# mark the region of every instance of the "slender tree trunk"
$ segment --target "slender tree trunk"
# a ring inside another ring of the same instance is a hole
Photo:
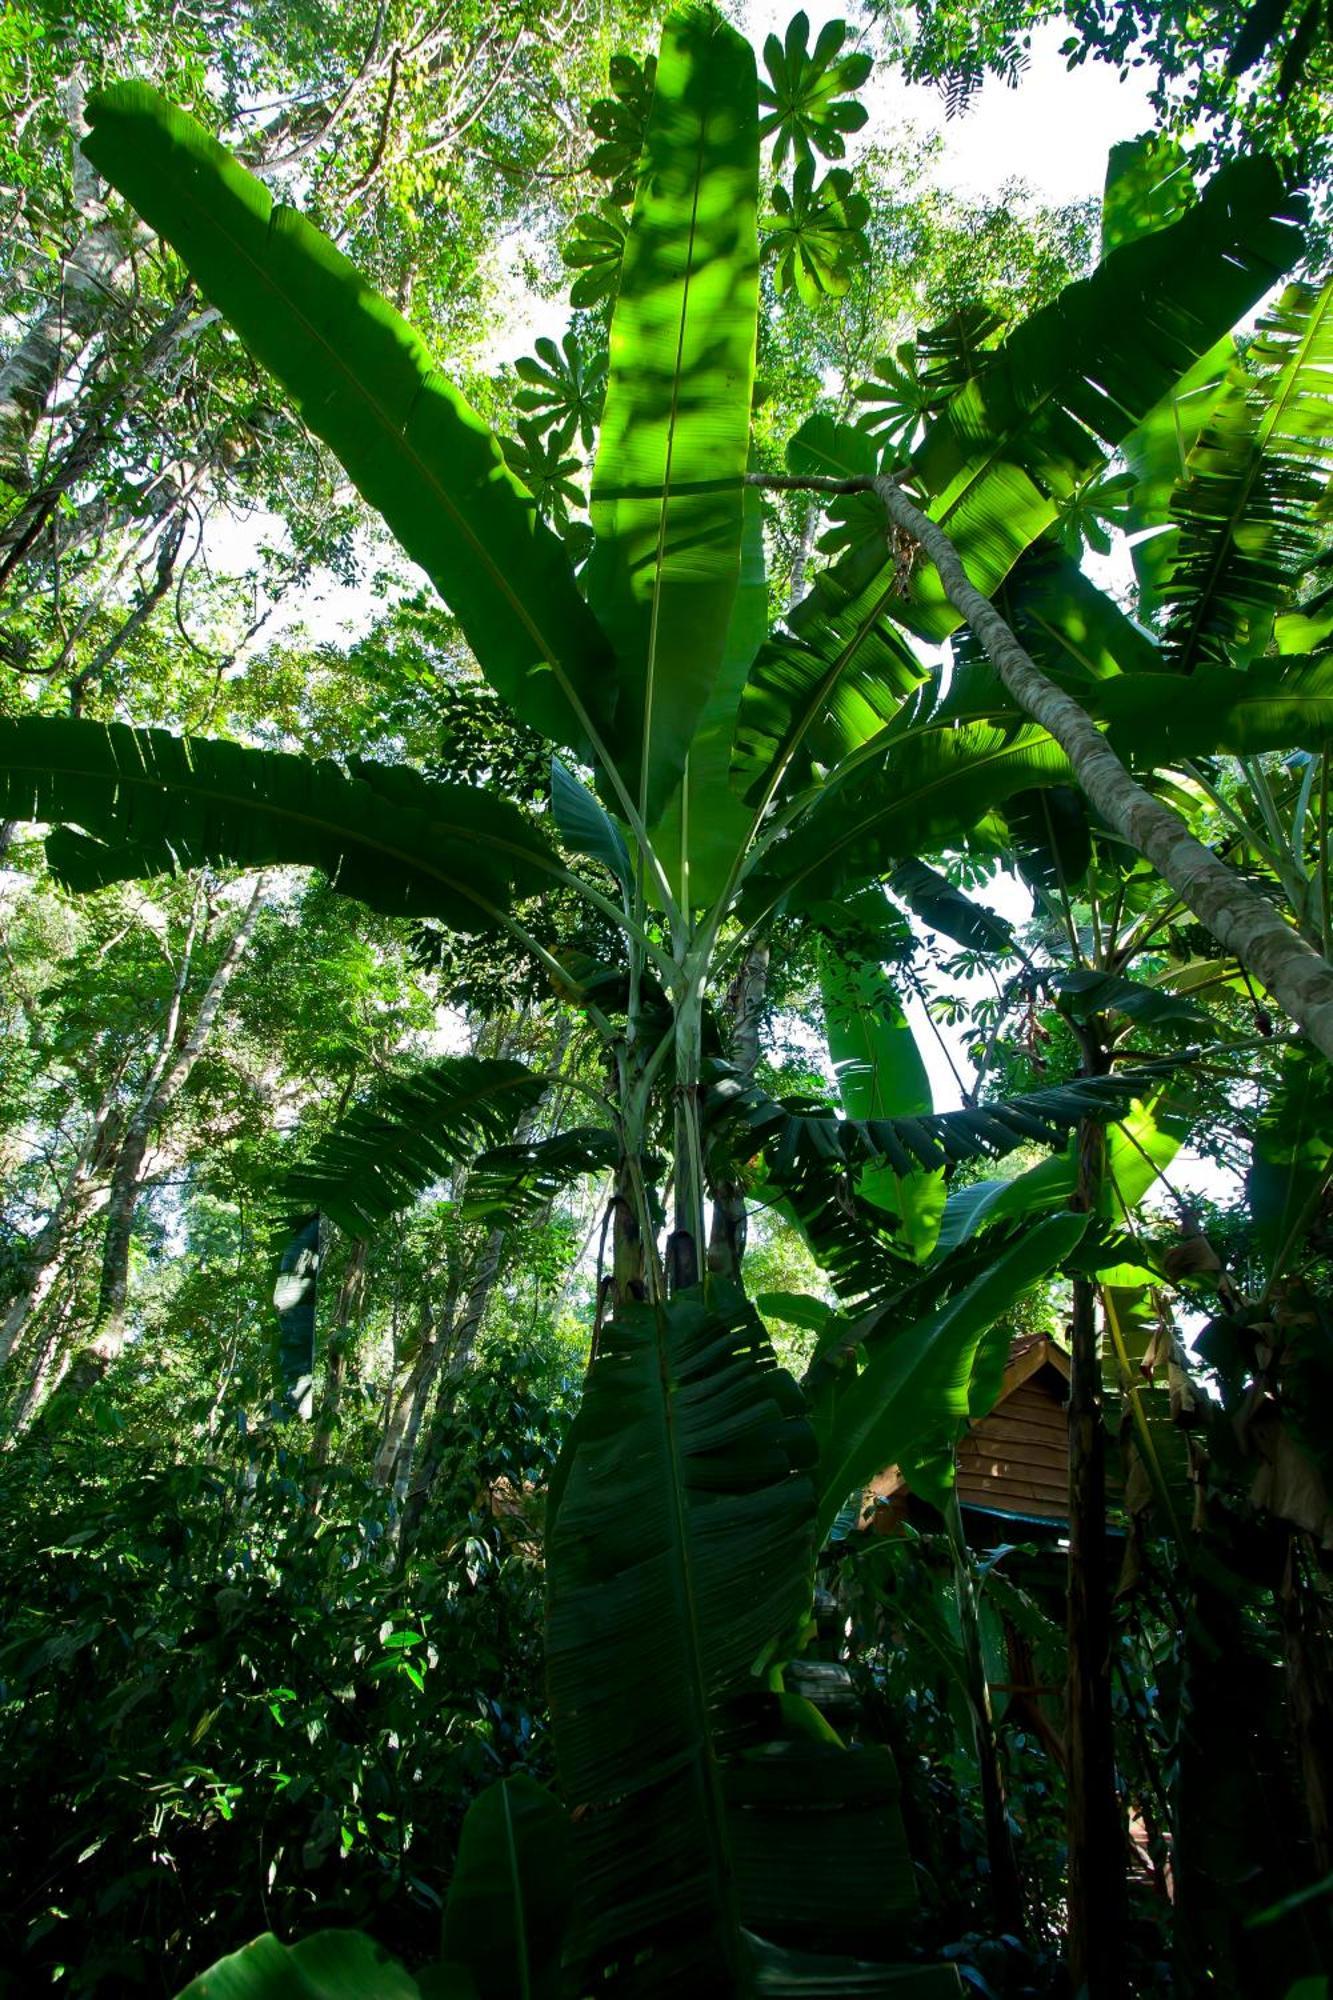
[[[1301,1574],[1302,1531],[1289,1532],[1287,1558],[1276,1600],[1283,1633],[1290,1714],[1317,1875],[1326,1877],[1333,1869],[1333,1673],[1327,1636],[1321,1629],[1317,1596]]]
[[[179,1049],[175,1048],[184,994],[192,961],[193,923],[177,977],[161,1055],[128,1125],[113,1168],[108,1202],[97,1319],[93,1338],[76,1361],[79,1383],[100,1376],[124,1347],[130,1247],[135,1215],[142,1188],[142,1166],[152,1135],[187,1082],[210,1037],[225,996],[247,950],[267,880],[261,876],[204,992],[193,1026]]]
[[[136,248],[152,240],[152,232],[137,222],[128,234],[120,224],[104,221],[85,234],[62,264],[60,295],[40,315],[0,369],[0,472],[12,486],[23,490],[30,482],[27,455],[32,435],[57,386],[88,343],[107,312]]]
[[[1126,1836],[1116,1785],[1113,1721],[1111,1597],[1106,1538],[1106,1460],[1102,1373],[1093,1280],[1081,1276],[1074,1278],[1068,1415],[1069,1467],[1067,1804],[1070,1988],[1092,2000],[1117,2000],[1123,1989],[1122,1945],[1126,1862]],[[1079,1126],[1078,1208],[1095,1211],[1102,1176],[1103,1128],[1088,1121]],[[1084,1035],[1084,1075],[1106,1075],[1111,1065],[1103,1042],[1091,1027]]]
[[[889,478],[820,481],[755,474],[750,480],[764,486],[838,492],[874,490],[893,523],[922,547],[938,571],[946,596],[970,627],[1020,711],[1047,730],[1068,756],[1077,782],[1113,830],[1150,862],[1217,940],[1262,980],[1283,1008],[1328,1058],[1333,1059],[1333,966],[1309,946],[1260,893],[1242,881],[1189,831],[1182,818],[1137,783],[1087,714],[1040,670],[991,603],[970,582],[949,537]]]
[[[323,1383],[310,1450],[310,1465],[320,1469],[328,1463],[336,1431],[352,1353],[364,1311],[368,1244],[364,1238],[354,1240],[339,1290],[333,1324],[327,1345]],[[316,1475],[310,1487],[312,1501],[318,1501],[323,1481]]]
[[[92,1200],[93,1185],[105,1163],[107,1151],[114,1142],[116,1122],[115,1108],[109,1099],[102,1104],[83,1143],[53,1211],[33,1241],[26,1258],[23,1282],[0,1322],[0,1370],[4,1369],[30,1321],[45,1303],[66,1260],[69,1244],[86,1216]]]
[[[439,1339],[439,1319],[424,1297],[418,1310],[418,1336],[414,1358],[400,1379],[395,1361],[394,1376],[386,1399],[382,1433],[375,1455],[373,1474],[376,1484],[390,1488],[394,1486],[396,1468],[412,1414],[425,1390]]]
[[[405,1458],[402,1474],[408,1481],[401,1520],[401,1547],[409,1550],[416,1538],[424,1510],[439,1471],[447,1444],[454,1386],[474,1362],[476,1341],[499,1269],[507,1236],[506,1228],[498,1226],[489,1232],[474,1268],[458,1317],[450,1329],[449,1349],[444,1355],[439,1390],[418,1465]]]

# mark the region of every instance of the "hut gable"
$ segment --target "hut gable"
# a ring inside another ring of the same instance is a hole
[[[957,1490],[962,1507],[1018,1518],[1064,1523],[1068,1519],[1067,1418],[1069,1359],[1065,1350],[1044,1334],[1017,1338],[1011,1348],[999,1398],[989,1415],[968,1428],[960,1442],[957,1459]],[[878,1475],[866,1492],[861,1523],[890,1533],[905,1513],[911,1497],[896,1466]]]
[[[997,1404],[988,1416],[968,1428],[959,1445],[957,1482],[960,1504],[994,1512],[1063,1521],[1068,1519],[1068,1435],[1066,1409],[1069,1378],[1069,1357],[1046,1336],[1033,1336],[1014,1344]]]

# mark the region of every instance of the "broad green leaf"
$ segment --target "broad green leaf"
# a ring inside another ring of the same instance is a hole
[[[951,1445],[958,1423],[969,1416],[972,1377],[982,1337],[1033,1285],[1064,1260],[1079,1242],[1088,1221],[1084,1215],[1051,1216],[1020,1239],[962,1292],[915,1325],[899,1328],[872,1351],[863,1368],[814,1411],[820,1435],[819,1528],[825,1534],[849,1493],[889,1465],[911,1463],[923,1485],[933,1489],[935,1476],[926,1470],[939,1447]]]
[[[603,863],[625,889],[631,885],[632,866],[624,835],[599,802],[557,757],[551,761],[551,793],[552,815],[563,844],[574,852],[586,855]]]
[[[561,543],[539,519],[532,499],[508,470],[489,430],[436,365],[421,339],[318,230],[292,209],[274,206],[266,186],[242,169],[196,122],[144,84],[126,82],[89,99],[86,152],[96,168],[178,252],[206,295],[222,310],[256,358],[279,378],[305,420],[339,458],[360,491],[438,586],[463,628],[485,675],[525,721],[550,738],[589,753],[585,717],[604,727],[609,714],[609,646],[576,589]]]
[[[913,858],[900,864],[888,878],[888,886],[925,925],[971,950],[1004,954],[1011,945],[1014,933],[1013,924],[972,899],[926,863]]]
[[[587,1381],[572,1457],[548,1543],[547,1670],[556,1757],[564,1796],[575,1813],[576,1867],[583,1901],[581,1955],[587,1966],[652,1945],[682,1971],[738,1963],[729,1834],[716,1764],[729,1701],[759,1688],[755,1666],[802,1617],[809,1601],[814,1550],[811,1437],[796,1386],[776,1364],[754,1313],[739,1300],[726,1312],[711,1312],[688,1292],[667,1307],[624,1310],[607,1327]],[[618,1519],[628,1532],[607,1532]]]
[[[1174,1030],[1193,1037],[1212,1024],[1207,1010],[1185,998],[1124,977],[1088,968],[1070,968],[1054,974],[1049,983],[1059,997],[1060,1010],[1076,1021],[1086,1021],[1093,1013],[1117,1013],[1148,1027],[1168,1033]]]
[[[1058,504],[1124,440],[1211,346],[1257,302],[1301,251],[1300,233],[1285,219],[1294,209],[1271,162],[1253,157],[1218,171],[1197,203],[1171,225],[1115,249],[1089,278],[1078,281],[1014,332],[974,378],[956,392],[914,455],[914,477],[931,498],[929,510],[956,542],[976,586],[989,596],[1021,552],[1057,518]],[[901,614],[912,630],[937,640],[959,622],[932,568],[917,568]]]
[[[340,891],[385,914],[440,918],[464,932],[490,929],[516,895],[541,894],[556,864],[540,833],[507,801],[470,788],[431,782],[409,767],[355,763],[352,776],[329,763],[212,740],[55,717],[0,720],[0,808],[7,817],[78,825],[83,835],[59,830],[48,837],[48,855],[57,878],[76,891],[204,864],[244,866],[301,865],[319,867]]]
[[[1287,655],[1255,660],[1245,673],[1223,666],[1200,666],[1190,677],[1126,675],[1099,688],[1087,705],[1095,717],[1107,725],[1107,738],[1126,762],[1145,769],[1177,760],[1211,756],[1221,752],[1241,755],[1300,747],[1319,748],[1333,740],[1333,655],[1310,659]]]
[[[1245,1189],[1253,1228],[1269,1280],[1280,1275],[1284,1265],[1300,1255],[1302,1234],[1316,1221],[1318,1196],[1333,1171],[1333,1092],[1326,1064],[1299,1045],[1285,1051],[1280,1082],[1260,1117],[1253,1139]]]
[[[611,333],[611,362],[591,508],[597,543],[587,571],[589,599],[615,647],[617,702],[613,737],[621,774],[649,824],[656,822],[681,778],[690,743],[721,673],[739,577],[758,301],[757,206],[758,138],[753,55],[748,44],[713,11],[700,8],[672,16],[665,27],[639,182]]]
[[[464,1820],[444,1918],[443,1943],[444,1959],[467,1969],[480,2000],[554,2000],[561,1990],[561,1953],[573,1892],[568,1819],[562,1807],[546,1789],[521,1772],[492,1784],[473,1801]]]
[[[699,908],[711,904],[722,893],[755,817],[731,785],[731,763],[742,691],[768,626],[768,598],[764,564],[763,507],[758,489],[745,488],[740,581],[732,611],[721,669],[690,743],[684,779],[652,837],[665,867],[673,889],[686,907]]]
[[[354,1930],[329,1929],[288,1947],[268,1933],[199,1975],[181,1993],[178,2000],[421,2000],[417,1983],[370,1938]],[[466,2000],[466,1988],[458,1990],[457,2000]]]
[[[940,727],[932,723],[913,730],[885,731],[882,752],[869,757],[847,782],[829,788],[774,852],[770,867],[747,887],[747,907],[760,910],[781,905],[795,910],[839,895],[849,886],[884,877],[896,861],[956,838],[1016,791],[1068,780],[1071,772],[1063,753],[1046,732],[1032,725],[1008,728],[982,723]]]
[[[927,670],[890,619],[901,584],[894,570],[884,570],[878,552],[861,547],[818,575],[808,595],[786,615],[785,630],[773,633],[759,651],[743,692],[736,743],[735,780],[749,800],[769,790],[777,769],[785,771],[784,793],[803,788],[870,740],[901,711],[905,700],[922,683]]]
[[[779,1926],[777,1943],[832,1950],[830,1928],[859,1956],[899,1925],[914,1896],[890,1772],[883,1759],[790,1737],[778,1698],[764,1694],[766,1665],[783,1658],[808,1609],[814,1564],[814,1441],[795,1382],[778,1366],[752,1306],[719,1286],[709,1298],[687,1291],[665,1306],[623,1309],[606,1328],[589,1376],[548,1544],[548,1681],[558,1772],[573,1813],[579,1906],[570,1952],[582,1990],[595,1990],[608,1964],[618,1965],[617,1993],[666,1996],[689,1981],[740,1995],[754,1992],[752,1935]],[[799,1849],[805,1871],[776,1910],[772,1892],[778,1870],[789,1870]]]
[[[1168,1168],[1185,1137],[1188,1122],[1157,1093],[1148,1101],[1137,1101],[1107,1134],[1098,1210],[1104,1220],[1118,1228]],[[949,1195],[939,1237],[939,1255],[946,1255],[968,1241],[978,1230],[1003,1219],[1030,1215],[1063,1205],[1073,1196],[1077,1183],[1076,1139],[1065,1154],[1044,1162],[1009,1181],[980,1181]]]
[[[820,981],[827,1043],[844,1111],[852,1121],[909,1118],[934,1110],[929,1077],[894,984],[878,964],[851,953],[841,954],[835,942],[821,952]],[[897,1233],[917,1256],[927,1255],[933,1244],[944,1202],[943,1168],[930,1170],[915,1165],[900,1174],[887,1166],[866,1166],[857,1177],[857,1190],[862,1199],[896,1219]],[[882,901],[879,890],[868,894]]]
[[[1102,206],[1102,256],[1178,220],[1195,199],[1193,176],[1184,150],[1176,140],[1156,132],[1115,144],[1110,151]]]

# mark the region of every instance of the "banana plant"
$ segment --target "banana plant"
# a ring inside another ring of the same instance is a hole
[[[846,1747],[781,1678],[803,1638],[818,1542],[847,1493],[884,1452],[929,1465],[966,1410],[987,1328],[1076,1248],[1082,1218],[1016,1218],[922,1262],[894,1242],[890,1205],[957,1162],[1127,1110],[1133,1083],[933,1120],[923,1098],[847,1092],[848,1120],[762,1105],[729,1006],[777,916],[837,945],[839,911],[893,873],[1072,776],[1052,736],[997,704],[970,715],[936,689],[910,635],[938,641],[959,621],[937,579],[882,533],[857,537],[784,624],[768,629],[761,489],[748,482],[759,284],[759,159],[764,128],[825,150],[857,120],[827,98],[858,80],[828,30],[809,60],[799,22],[788,54],[825,69],[762,122],[753,51],[716,11],[698,5],[668,20],[652,84],[622,257],[583,260],[616,299],[591,493],[592,553],[581,573],[506,455],[421,339],[302,215],[280,205],[195,123],[142,84],[118,85],[89,102],[88,157],[170,247],[448,601],[486,679],[555,750],[550,816],[399,766],[319,763],[270,751],[51,717],[0,722],[0,813],[51,823],[51,867],[74,889],[204,863],[312,865],[378,910],[512,940],[601,1038],[606,1078],[602,1124],[614,1140],[611,1259],[584,1400],[548,1503],[548,1675],[560,1787],[573,1816],[576,1894],[563,1956],[572,1990],[620,1995],[955,1992],[952,1971],[895,1965],[914,1898],[890,1758],[871,1746]],[[913,455],[913,483],[984,589],[994,589],[1080,486],[1262,295],[1301,247],[1278,176],[1253,160],[1226,169],[1178,221],[1113,251],[1099,270],[985,356],[934,415]],[[707,1216],[760,1172],[780,1190],[860,1317],[808,1394],[779,1366],[743,1285],[742,1233]],[[542,897],[558,887],[618,940],[611,962],[543,942]],[[896,1025],[874,976],[829,1006],[865,1042]]]

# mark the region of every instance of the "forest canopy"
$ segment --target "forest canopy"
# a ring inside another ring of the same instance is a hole
[[[1328,265],[1332,82],[1320,7],[925,0],[828,11],[618,0],[15,3],[0,24],[0,1729],[10,1779],[0,1992],[397,2000],[790,1995],[1319,1997],[1333,1959],[1333,1208],[1333,651],[1333,282]],[[1029,131],[1121,82],[1096,173],[1024,181],[965,136],[1007,94]]]

